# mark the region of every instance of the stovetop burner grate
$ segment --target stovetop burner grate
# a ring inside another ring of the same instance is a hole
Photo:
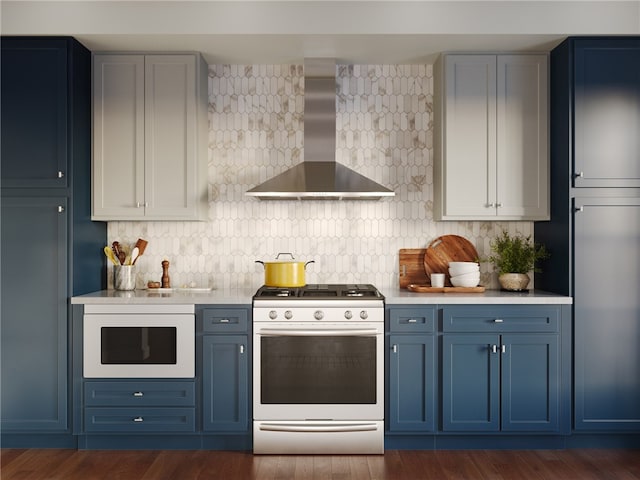
[[[327,298],[338,299],[343,298],[347,299],[352,298],[382,298],[381,294],[373,285],[367,284],[311,284],[301,287],[288,288],[280,287],[272,287],[264,286],[259,289],[253,298],[261,298],[281,299],[303,298],[309,299],[316,298]]]

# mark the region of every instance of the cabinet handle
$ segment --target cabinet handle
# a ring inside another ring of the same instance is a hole
[[[490,208],[494,208],[496,206],[495,203],[491,202],[492,203],[487,203],[485,206],[485,207]]]
[[[397,345],[395,344],[393,345],[392,346],[392,351],[393,353],[397,353]]]
[[[138,392],[134,392],[133,395],[135,397],[143,397],[144,395],[144,393],[140,391],[136,391]]]
[[[409,318],[408,323],[417,323],[417,319],[410,319]]]
[[[583,212],[584,212],[584,206],[580,206],[575,208],[574,207],[574,212],[578,213]]]
[[[503,319],[499,318],[495,318],[497,319],[494,319],[494,323],[503,323]]]
[[[503,344],[501,347],[501,353],[504,354],[506,353],[506,345]]]
[[[240,345],[240,354],[244,354],[245,350],[245,349],[244,345]]]
[[[495,344],[491,346],[492,353],[495,354],[497,353],[497,344],[496,346]]]
[[[504,205],[500,202],[498,202],[497,204],[496,202],[496,207],[499,208],[503,206]]]
[[[143,417],[139,416],[133,419],[134,422],[140,423],[144,421]]]
[[[57,208],[58,213],[63,213],[65,210],[64,206],[60,205]]]
[[[58,171],[57,174],[57,178],[63,178],[64,176],[64,172],[62,171]]]
[[[220,320],[220,323],[228,323],[230,322],[229,319],[225,318],[224,318]]]
[[[142,202],[144,203],[138,202],[136,202],[136,208],[143,208],[141,207],[147,208],[148,206],[148,202]]]
[[[581,172],[574,173],[574,179],[579,178],[584,178],[584,172],[581,171]]]

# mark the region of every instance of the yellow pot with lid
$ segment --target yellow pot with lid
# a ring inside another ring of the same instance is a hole
[[[263,261],[257,260],[256,263],[261,263],[264,267],[265,274],[264,285],[270,287],[301,287],[306,285],[306,277],[305,279],[306,266],[311,263],[316,263],[312,260],[307,262],[297,261],[291,253],[279,253],[274,261]],[[280,255],[288,255],[291,259],[280,259]]]

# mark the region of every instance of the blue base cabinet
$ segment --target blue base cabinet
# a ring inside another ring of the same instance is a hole
[[[568,433],[569,429],[569,390],[570,376],[563,376],[560,353],[560,335],[561,315],[560,308],[524,305],[516,307],[504,306],[443,307],[442,371],[442,430],[446,432],[531,432]],[[561,410],[565,420],[561,429]]]
[[[437,370],[435,340],[435,307],[412,308],[389,308],[387,313],[389,334],[386,341],[388,362],[387,377],[388,393],[386,415],[387,432],[434,432],[436,427],[436,382]]]
[[[1,403],[2,447],[74,447],[76,439],[71,435],[70,364],[68,360],[70,329],[69,297],[103,289],[106,282],[106,262],[100,252],[106,242],[106,224],[90,221],[91,189],[91,53],[79,43],[70,37],[2,37],[1,72],[1,170],[2,198],[0,255],[2,259],[1,310]]]
[[[441,305],[435,306],[387,305],[387,415],[386,448],[448,449],[454,448],[562,448],[571,429],[571,330],[570,305]]]
[[[233,433],[248,434],[250,430],[249,404],[250,378],[249,372],[250,356],[249,329],[250,309],[214,306],[206,306],[197,310],[197,315],[202,324],[202,430],[206,433]]]

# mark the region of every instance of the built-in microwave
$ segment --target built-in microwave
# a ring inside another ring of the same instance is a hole
[[[83,329],[83,376],[89,378],[192,378],[195,374],[195,312],[194,305],[95,305],[89,304],[84,306]]]

